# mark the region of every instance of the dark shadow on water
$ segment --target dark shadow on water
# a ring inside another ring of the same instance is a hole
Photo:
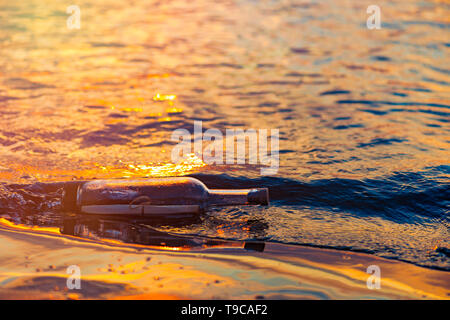
[[[199,217],[187,217],[181,220],[130,218],[109,217],[73,215],[64,215],[62,221],[60,228],[61,233],[78,237],[97,240],[106,238],[118,240],[124,243],[136,244],[155,247],[162,247],[181,248],[185,250],[198,249],[204,249],[216,247],[240,247],[246,250],[263,252],[264,248],[264,242],[258,241],[230,241],[192,235],[182,235],[158,231],[156,227],[162,225],[169,225],[173,227],[190,224],[199,223]]]

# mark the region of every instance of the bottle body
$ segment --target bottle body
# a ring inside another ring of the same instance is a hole
[[[90,214],[123,214],[147,216],[167,216],[181,214],[198,214],[203,212],[211,206],[257,204],[268,204],[268,193],[266,189],[220,190],[210,190],[199,180],[188,177],[176,177],[172,178],[139,179],[133,180],[96,180],[69,185],[64,191],[63,200],[63,206],[66,211],[75,211]]]

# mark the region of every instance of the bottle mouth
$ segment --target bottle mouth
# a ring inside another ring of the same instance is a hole
[[[268,188],[254,188],[256,189],[251,189],[248,194],[248,200],[249,204],[269,205],[269,195]]]

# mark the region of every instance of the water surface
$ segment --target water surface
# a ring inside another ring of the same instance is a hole
[[[228,239],[291,243],[360,251],[450,271],[449,192],[449,5],[442,1],[378,1],[382,14],[381,30],[366,29],[368,1],[169,1],[78,1],[81,11],[81,30],[69,30],[66,26],[66,1],[28,1],[0,2],[0,214],[17,223],[46,226],[62,226],[63,220],[59,207],[60,182],[77,179],[193,175],[212,188],[269,187],[272,206],[216,209],[195,221],[178,224],[140,224],[167,232]],[[175,143],[171,139],[172,130],[183,128],[192,132],[194,120],[203,120],[203,129],[216,128],[224,132],[228,128],[280,129],[280,169],[275,176],[261,177],[258,165],[205,165],[199,158],[192,158],[180,165],[172,164],[170,154]]]

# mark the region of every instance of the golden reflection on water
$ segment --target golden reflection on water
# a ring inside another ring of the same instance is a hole
[[[48,169],[27,165],[13,165],[9,168],[0,169],[0,178],[6,180],[19,180],[23,177],[31,177],[40,181],[58,181],[71,180],[75,178],[83,179],[120,178],[143,177],[159,177],[182,176],[198,172],[207,166],[202,160],[193,154],[188,154],[185,158],[176,164],[171,162],[165,163],[150,163],[146,164],[126,163],[119,161],[119,164],[115,166],[105,166],[97,163],[87,164],[90,168],[82,170]],[[165,149],[160,151],[164,153]]]
[[[157,93],[153,98],[154,101],[172,101],[176,99],[176,95],[165,95]]]
[[[177,164],[171,163],[156,165],[140,165],[127,164],[126,169],[114,167],[105,167],[101,166],[100,168],[105,171],[114,176],[122,176],[127,178],[134,177],[157,177],[180,176],[189,174],[197,171],[201,168],[205,167],[206,165],[202,160],[193,154],[188,154],[186,158],[178,163]]]
[[[340,177],[357,179],[400,171],[415,171],[445,163],[450,156],[444,111],[449,99],[448,76],[443,67],[448,64],[448,49],[445,25],[448,19],[446,2],[380,1],[385,27],[372,33],[365,28],[366,4],[352,1],[308,1],[299,5],[281,2],[219,2],[215,4],[202,0],[187,4],[181,0],[165,4],[156,1],[129,3],[109,0],[96,1],[95,6],[86,1],[78,1],[83,15],[81,30],[71,30],[66,27],[66,3],[60,0],[44,4],[36,0],[28,0],[5,5],[0,12],[0,38],[2,43],[0,59],[0,178],[7,180],[21,178],[18,173],[4,172],[16,168],[15,164],[40,168],[44,176],[50,171],[62,173],[61,179],[65,179],[64,170],[84,172],[87,162],[92,166],[85,170],[96,170],[95,162],[102,167],[116,167],[119,160],[141,164],[152,162],[170,162],[169,152],[171,131],[188,126],[196,119],[205,119],[205,127],[281,128],[281,170],[299,179]],[[341,102],[358,100],[375,101],[372,105]],[[387,144],[371,145],[383,138]],[[343,91],[348,93],[326,94],[334,91]],[[223,170],[217,166],[212,166],[211,170]]]

